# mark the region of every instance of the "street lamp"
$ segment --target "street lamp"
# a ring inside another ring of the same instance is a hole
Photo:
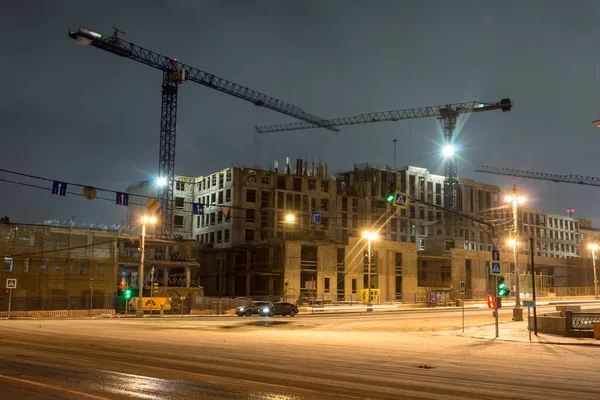
[[[154,216],[149,217],[145,216],[141,218],[142,224],[141,242],[140,255],[140,265],[138,275],[138,284],[139,288],[138,299],[138,304],[136,312],[136,317],[139,318],[143,317],[143,302],[142,295],[143,297],[144,271],[145,243],[146,227],[146,223],[155,224],[157,220]]]
[[[295,222],[295,215],[291,213],[289,213],[284,216],[284,240],[287,239],[287,225]]]
[[[370,231],[364,231],[362,237],[368,240],[368,276],[367,287],[368,285],[367,292],[367,312],[372,312],[371,295],[371,244],[372,240],[378,240],[378,233]]]
[[[453,145],[449,144],[448,144],[444,146],[442,150],[444,156],[446,157],[450,157],[454,156],[455,152],[455,148]]]
[[[593,267],[594,285],[594,290],[595,298],[598,298],[598,284],[596,272],[595,253],[595,251],[599,248],[598,244],[593,243],[589,243],[588,246],[588,250],[589,248],[592,252]]]
[[[513,188],[508,190],[508,194],[505,200],[512,203],[513,219],[514,224],[513,227],[513,234],[511,239],[512,243],[515,267],[515,279],[516,277],[515,286],[516,291],[515,298],[515,307],[513,310],[513,320],[520,321],[523,319],[520,298],[519,268],[518,261],[517,246],[519,242],[518,213],[518,204],[526,202],[526,198],[519,194],[520,193],[514,184]]]

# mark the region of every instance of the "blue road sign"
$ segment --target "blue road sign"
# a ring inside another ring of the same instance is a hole
[[[193,214],[196,215],[204,215],[204,205],[201,203],[193,203]]]
[[[401,208],[406,208],[408,203],[407,195],[404,193],[400,192],[396,192],[395,194],[395,198],[394,205]]]
[[[116,194],[116,203],[117,205],[128,206],[128,193],[118,192]]]
[[[493,249],[492,252],[492,260],[495,261],[500,261],[500,254],[498,249]]]
[[[316,224],[320,224],[321,222],[321,215],[319,211],[313,211],[312,214],[312,222]]]
[[[12,279],[8,278],[6,282],[6,288],[11,289],[15,289],[17,286],[17,281],[16,279]]]
[[[491,275],[501,275],[501,262],[499,261],[492,261],[490,264]]]
[[[63,182],[57,181],[53,181],[52,192],[52,194],[62,196],[66,196],[67,184]]]

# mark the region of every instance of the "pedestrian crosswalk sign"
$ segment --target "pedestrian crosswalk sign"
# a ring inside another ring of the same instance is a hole
[[[493,275],[501,275],[501,262],[499,261],[491,261],[490,264],[490,274]]]
[[[395,198],[394,205],[400,208],[404,209],[407,207],[408,203],[408,197],[406,193],[398,192],[395,193]]]
[[[17,279],[13,278],[8,278],[6,282],[6,288],[9,289],[15,289],[17,286]]]

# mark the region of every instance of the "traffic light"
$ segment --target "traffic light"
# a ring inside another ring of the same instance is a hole
[[[487,304],[489,309],[495,309],[495,296],[491,295],[487,295]]]
[[[121,281],[119,287],[122,292],[126,290],[126,287],[127,285],[125,281]]]
[[[386,202],[390,203],[394,201],[395,197],[395,187],[394,183],[390,182],[389,184],[388,182],[387,189]]]
[[[509,295],[510,291],[506,286],[505,281],[506,280],[502,277],[501,277],[498,282],[498,296],[503,297],[505,297]]]
[[[124,298],[126,299],[130,299],[131,297],[131,291],[130,289],[126,289],[124,292]]]

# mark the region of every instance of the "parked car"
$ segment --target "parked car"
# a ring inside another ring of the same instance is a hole
[[[260,316],[267,316],[271,317],[275,315],[280,315],[284,316],[289,315],[293,318],[299,311],[297,306],[291,303],[285,302],[274,302],[271,306],[263,307],[260,311]]]
[[[245,315],[249,317],[255,314],[260,314],[261,310],[268,307],[272,307],[274,305],[268,301],[254,301],[244,305],[246,306],[237,307],[235,311],[237,315],[241,317]]]

